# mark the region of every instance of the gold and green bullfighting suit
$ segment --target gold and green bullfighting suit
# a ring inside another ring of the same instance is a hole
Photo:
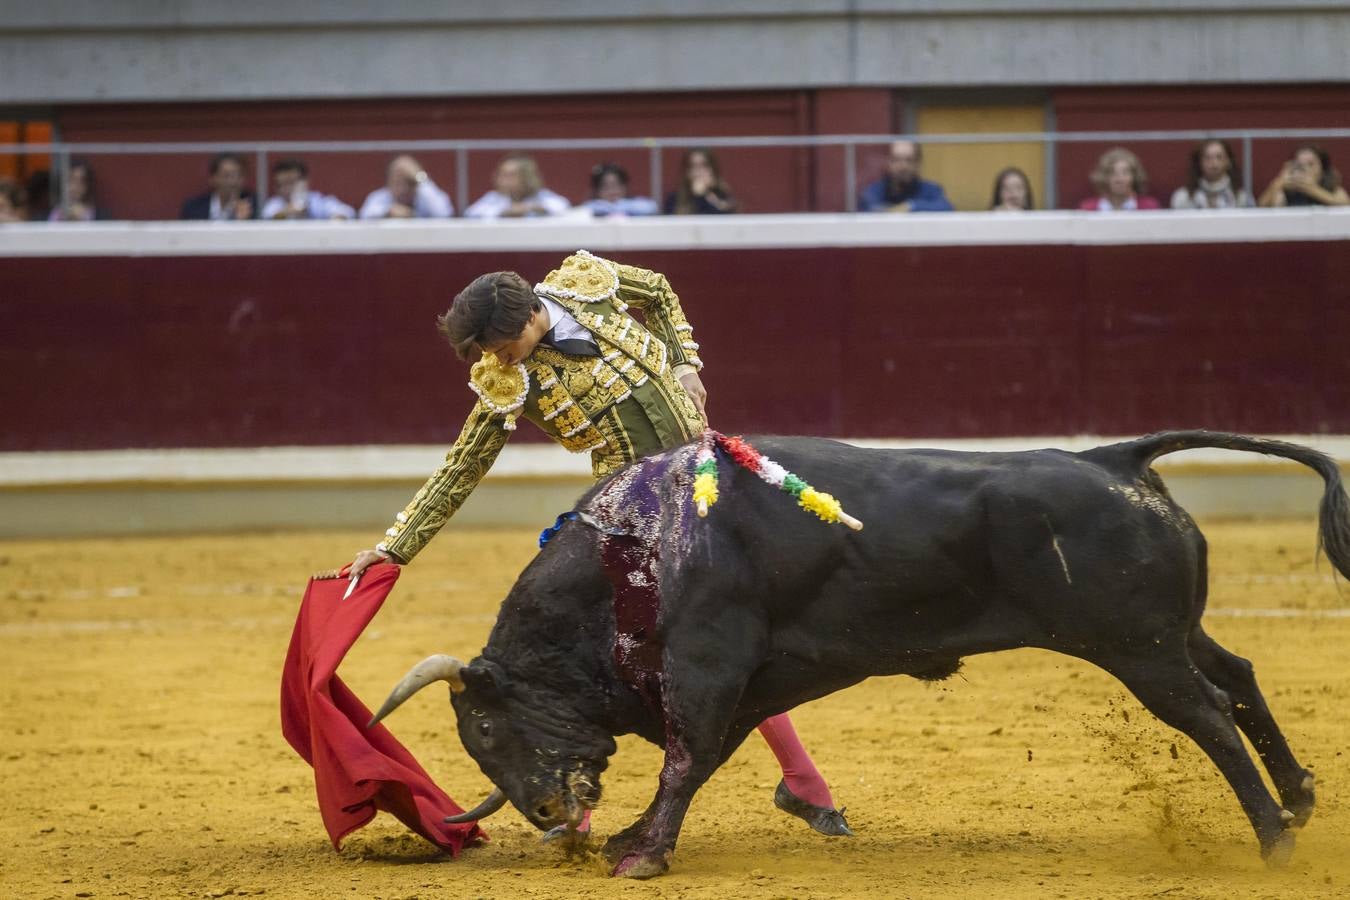
[[[533,289],[561,306],[594,336],[599,356],[574,356],[540,344],[521,364],[501,368],[490,354],[472,366],[470,385],[479,398],[445,461],[417,493],[376,548],[401,562],[409,562],[463,504],[493,463],[522,415],[571,452],[591,452],[593,473],[598,479],[636,460],[697,437],[707,424],[680,383],[679,376],[702,369],[692,331],[666,278],[657,272],[604,260],[583,250],[569,257]],[[635,319],[629,309],[642,310],[646,324]]]

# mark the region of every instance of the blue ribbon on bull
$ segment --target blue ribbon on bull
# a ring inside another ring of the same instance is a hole
[[[553,525],[542,530],[539,539],[539,546],[541,549],[555,536],[556,536],[566,522],[579,518],[579,513],[575,510],[560,514]]]

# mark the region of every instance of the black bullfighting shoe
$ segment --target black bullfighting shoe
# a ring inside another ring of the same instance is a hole
[[[775,791],[774,802],[779,809],[802,819],[816,831],[829,836],[855,836],[844,816],[845,809],[836,809],[817,806],[798,797],[789,789],[784,781],[780,781]]]

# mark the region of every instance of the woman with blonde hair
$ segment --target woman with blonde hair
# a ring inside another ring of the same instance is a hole
[[[1122,147],[1117,147],[1104,152],[1089,177],[1098,196],[1085,198],[1079,206],[1080,210],[1093,211],[1156,210],[1160,208],[1156,199],[1146,194],[1148,186],[1147,175],[1138,157],[1130,151]]]
[[[499,163],[494,176],[494,188],[466,209],[464,215],[468,218],[492,219],[506,217],[531,217],[556,215],[568,211],[572,206],[567,199],[545,187],[541,173],[535,160],[526,154],[514,153],[506,156]]]

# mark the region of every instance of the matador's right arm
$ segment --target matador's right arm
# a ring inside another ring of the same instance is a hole
[[[504,429],[501,416],[489,409],[480,398],[470,413],[461,433],[447,455],[445,461],[418,491],[387,532],[384,540],[375,549],[389,555],[398,563],[408,563],[431,540],[465,501],[491,467],[508,439],[510,432]]]

